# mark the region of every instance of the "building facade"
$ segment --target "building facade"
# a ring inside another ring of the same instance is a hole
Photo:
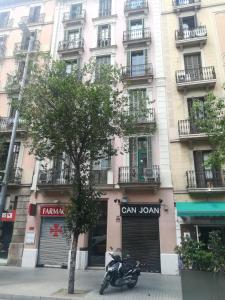
[[[225,187],[223,167],[219,169],[212,169],[205,164],[212,148],[207,139],[207,135],[196,127],[193,120],[199,118],[205,118],[204,103],[205,98],[210,90],[218,97],[224,97],[223,83],[225,79],[224,74],[224,13],[225,1],[194,0],[179,0],[175,1],[164,0],[162,10],[163,43],[167,82],[168,113],[170,132],[170,153],[174,193],[174,200],[176,204],[176,221],[177,243],[180,243],[181,238],[188,236],[207,243],[210,230],[219,229],[224,233],[225,218],[224,205],[224,195]],[[193,104],[198,102],[202,111],[197,115],[191,115]]]
[[[109,161],[101,161],[94,167],[96,187],[104,192],[100,205],[102,212],[102,217],[95,228],[87,234],[80,236],[78,245],[77,268],[84,269],[88,266],[104,266],[108,259],[108,252],[113,250],[125,254],[129,254],[141,262],[142,270],[150,272],[161,272],[165,274],[176,274],[178,270],[177,255],[173,252],[176,244],[173,192],[170,169],[167,112],[168,102],[162,49],[161,30],[161,1],[130,0],[122,1],[98,0],[75,0],[58,2],[54,14],[54,23],[51,54],[55,59],[66,60],[68,73],[74,65],[81,65],[94,56],[97,64],[116,64],[122,67],[123,79],[127,85],[127,91],[130,101],[130,108],[138,112],[143,102],[149,112],[148,116],[138,118],[137,133],[122,140],[114,137],[113,142],[117,147],[125,143],[130,144],[129,153],[114,157]],[[48,163],[47,169],[42,169],[41,163],[36,162],[32,184],[23,255],[22,266],[53,265],[66,266],[68,262],[69,250],[69,242],[64,233],[64,206],[69,202],[70,194],[70,177],[73,171],[63,156]]]
[[[26,24],[31,34],[36,37],[31,54],[31,60],[34,59],[36,53],[40,51],[45,53],[50,51],[53,28],[53,22],[55,1],[51,0],[43,1],[21,1],[0,1],[0,99],[0,142],[3,148],[0,159],[0,189],[4,174],[5,167],[15,111],[11,106],[6,94],[5,87],[15,73],[21,79],[25,62],[25,58],[28,48],[29,39],[26,33],[22,32],[18,24],[22,22]],[[20,121],[18,126],[14,148],[13,162],[10,172],[5,209],[6,214],[1,216],[3,222],[0,223],[0,262],[8,261],[8,264],[21,265],[23,250],[26,224],[27,210],[31,192],[31,187],[35,162],[35,158],[29,155],[29,149],[25,146],[26,138],[26,134]]]

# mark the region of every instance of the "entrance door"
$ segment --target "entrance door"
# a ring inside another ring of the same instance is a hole
[[[46,265],[53,266],[59,266],[64,267],[68,265],[68,258],[70,247],[70,241],[65,232],[65,223],[64,218],[58,217],[57,218],[53,217],[46,217],[42,219],[40,238],[39,246],[38,261],[37,265],[42,266]]]
[[[142,217],[135,217],[123,217],[122,222],[122,248],[123,256],[130,255],[131,258],[140,261],[141,270],[145,272],[152,272],[157,273],[161,272],[160,263],[160,252],[159,229],[159,225],[158,218]]]
[[[8,255],[9,246],[11,242],[13,231],[13,227],[14,223],[12,222],[3,222],[2,225],[2,234],[0,238],[0,258],[5,259],[7,259]]]
[[[89,236],[89,266],[105,266],[105,254],[106,250],[107,234],[107,201],[100,201],[99,204],[100,217],[96,226],[90,231]]]

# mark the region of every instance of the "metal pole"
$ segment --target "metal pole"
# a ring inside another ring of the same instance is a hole
[[[19,120],[19,112],[20,111],[16,110],[13,126],[10,142],[7,158],[5,171],[4,174],[0,196],[0,218],[5,206],[7,189],[9,177],[11,169],[11,167],[13,156],[13,152],[16,135],[16,132]],[[19,95],[18,98],[18,103],[22,100],[22,96],[24,87],[26,83],[29,60],[30,54],[32,50],[34,42],[34,37],[30,35],[29,44],[24,67],[23,74],[21,82]]]

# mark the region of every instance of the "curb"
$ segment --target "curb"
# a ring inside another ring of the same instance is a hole
[[[33,296],[21,295],[5,294],[1,294],[0,292],[0,299],[17,300],[78,300],[82,299],[77,297],[79,296],[74,295],[73,298],[69,297],[63,298],[64,297],[47,296]]]

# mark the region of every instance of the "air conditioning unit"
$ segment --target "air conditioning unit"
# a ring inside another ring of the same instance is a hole
[[[156,182],[157,180],[158,175],[156,170],[155,170],[151,168],[144,168],[144,178],[145,182]]]

